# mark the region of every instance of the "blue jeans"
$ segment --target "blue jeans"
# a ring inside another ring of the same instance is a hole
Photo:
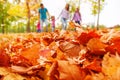
[[[65,18],[61,18],[62,26],[62,30],[66,30],[67,24],[67,19]]]
[[[55,27],[53,25],[52,27],[52,32],[54,32],[55,31]]]
[[[48,23],[47,19],[42,19],[40,20],[41,32],[43,32],[43,24],[45,23],[46,28],[46,32],[48,32]]]

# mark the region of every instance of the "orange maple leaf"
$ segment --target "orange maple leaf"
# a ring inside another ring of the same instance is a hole
[[[120,37],[115,37],[111,39],[110,42],[109,46],[107,48],[106,46],[106,51],[112,53],[113,54],[117,53],[116,52],[120,54]]]
[[[10,56],[7,54],[6,54],[4,50],[0,49],[0,66],[4,67],[2,66],[6,67],[10,66]]]
[[[74,57],[79,56],[79,53],[81,49],[80,50],[80,45],[78,44],[70,43],[72,42],[63,41],[62,43],[61,41],[59,48],[62,49],[60,50],[64,52],[67,57]]]
[[[104,55],[106,51],[105,52],[105,47],[106,49],[107,45],[101,42],[100,39],[96,38],[92,38],[92,40],[91,38],[87,44],[88,49],[92,52],[91,53],[98,55]]]
[[[85,64],[87,65],[83,68],[85,69],[94,70],[92,71],[101,72],[102,70],[102,66],[100,66],[100,61],[97,61],[95,58],[93,61],[88,64]]]
[[[80,44],[86,45],[86,44],[90,39],[95,38],[100,38],[100,34],[99,36],[95,31],[91,31],[87,33],[86,32],[80,33],[82,34],[78,37],[77,41],[78,40]]]
[[[86,75],[86,73],[78,66],[74,64],[71,64],[67,61],[59,60],[58,63],[58,70],[60,75],[59,76],[59,80],[84,80],[84,79]]]
[[[38,64],[37,59],[39,58],[39,54],[40,46],[39,44],[36,44],[34,45],[30,48],[24,51],[22,51],[20,55],[27,59],[34,65]]]

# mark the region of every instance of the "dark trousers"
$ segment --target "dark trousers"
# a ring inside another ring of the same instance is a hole
[[[80,21],[75,21],[76,24],[77,22],[80,26]]]

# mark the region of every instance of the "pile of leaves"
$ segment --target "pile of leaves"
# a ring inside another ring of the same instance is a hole
[[[5,80],[120,80],[120,55],[119,57],[120,51],[120,32],[113,29],[99,30],[84,30],[80,28],[76,30],[78,31],[57,31],[53,32],[33,33],[17,34],[1,35],[0,42],[0,79]]]

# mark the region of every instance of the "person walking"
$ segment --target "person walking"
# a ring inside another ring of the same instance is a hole
[[[46,9],[42,3],[40,5],[39,14],[40,20],[41,32],[43,32],[43,25],[45,22],[46,26],[45,24],[46,28],[46,32],[48,32],[48,27],[47,14],[49,18],[50,17],[49,13],[47,9],[47,7]]]
[[[67,3],[65,7],[61,12],[61,13],[58,18],[61,16],[62,28],[62,30],[66,30],[67,26],[67,21],[70,17],[70,13],[69,9],[70,5],[68,4]]]
[[[37,32],[41,32],[40,20],[39,22],[38,20],[37,27]]]
[[[76,21],[74,22],[77,23],[80,25],[81,25],[82,17],[81,19],[81,14],[78,7],[77,9],[76,7],[76,11],[74,13],[72,21]]]
[[[51,22],[52,32],[56,31],[55,30],[55,16],[51,16]]]

